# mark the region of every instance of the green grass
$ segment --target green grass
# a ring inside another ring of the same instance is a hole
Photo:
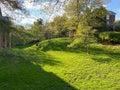
[[[119,90],[120,88],[120,46],[106,46],[99,44],[91,44],[90,49],[90,54],[86,54],[86,50],[82,47],[76,48],[68,48],[67,45],[72,41],[69,39],[65,38],[61,39],[56,39],[48,40],[41,42],[40,42],[38,47],[34,45],[29,47],[22,47],[22,49],[15,48],[10,50],[0,50],[0,90]]]

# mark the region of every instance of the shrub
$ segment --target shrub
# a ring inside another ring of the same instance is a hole
[[[120,33],[120,20],[119,20],[115,22],[114,25],[114,29],[115,31],[119,31]]]
[[[67,48],[67,44],[68,45],[71,43],[71,39],[67,38],[54,38],[56,39],[51,39],[40,42],[38,46],[39,49],[44,51],[49,50],[63,50]]]
[[[99,34],[99,39],[103,42],[107,42],[115,44],[118,43],[116,44],[120,43],[120,32],[103,32]]]

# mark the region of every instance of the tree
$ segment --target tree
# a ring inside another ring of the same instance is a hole
[[[11,32],[13,28],[12,26],[13,24],[10,19],[11,18],[5,17],[1,17],[0,20],[0,28],[1,26],[0,31],[1,35],[3,39],[3,47],[5,48],[9,47],[10,49],[11,45]]]
[[[28,14],[28,12],[24,6],[24,1],[22,0],[0,0],[0,9],[6,8],[5,9],[4,11],[3,9],[3,12],[7,10],[9,11],[13,11],[18,10],[23,13],[26,14]],[[9,17],[12,17],[14,15],[9,15]],[[6,13],[7,15],[8,17],[8,13]]]
[[[66,37],[67,36],[68,29],[66,24],[68,24],[66,23],[67,22],[68,18],[66,17],[66,15],[63,15],[63,16],[58,16],[54,18],[54,20],[51,22],[45,24],[45,31],[46,31],[46,35],[49,35],[51,39],[52,37]],[[49,37],[48,38],[49,38]]]
[[[102,0],[73,0],[75,1],[70,1],[72,2],[68,4],[68,7],[67,5],[65,9],[67,13],[67,15],[71,18],[73,18],[76,22],[77,23],[84,21],[81,19],[81,18],[86,15],[90,16],[89,17],[89,21],[91,18],[91,21],[90,22],[96,19],[101,19],[101,20],[105,18],[105,16],[107,13],[106,7],[105,9],[102,5],[103,5],[103,4]]]
[[[93,38],[93,35],[94,29],[98,29],[97,28],[102,26],[104,21],[104,19],[107,13],[107,11],[103,6],[102,8],[103,3],[102,0],[75,0],[67,6],[66,9],[67,12],[71,19],[72,18],[76,18],[74,19],[76,23],[76,31],[77,29],[76,33],[75,38],[73,42],[70,46],[73,46],[80,43],[83,43],[86,48],[87,48],[87,52],[88,52],[88,48],[91,38],[91,34]]]
[[[19,0],[0,0],[0,6],[1,4],[0,11],[0,28],[1,26],[0,30],[1,32],[0,33],[3,39],[3,47],[5,48],[9,47],[10,49],[11,45],[11,38],[12,30],[14,29],[13,24],[10,17],[6,16],[2,16],[1,8],[2,10],[5,6],[5,8],[10,11],[16,10],[16,9],[21,11],[25,13],[25,10],[22,4],[24,4]],[[3,4],[4,6],[3,8],[2,6]],[[12,18],[12,15],[11,16]]]
[[[58,36],[61,37],[66,37],[67,35],[67,30],[68,32],[66,24],[67,19],[66,15],[64,15],[62,16],[55,17],[53,22],[54,24],[54,29],[58,32]]]
[[[11,42],[12,46],[18,45],[22,45],[27,44],[30,40],[31,42],[31,40],[33,36],[29,31],[30,30],[25,29],[23,26],[19,26],[13,25],[13,29],[11,34],[12,34],[11,40],[12,38]]]
[[[56,37],[58,37],[58,32],[55,28],[55,25],[53,21],[51,22],[49,22],[45,23],[44,27],[44,31],[45,39],[50,39]]]
[[[35,21],[34,24],[31,29],[32,30],[30,30],[33,35],[33,40],[43,40],[44,39],[43,26],[43,21],[40,17],[40,19],[37,19],[36,23]]]

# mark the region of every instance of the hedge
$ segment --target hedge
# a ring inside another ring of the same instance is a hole
[[[117,43],[119,43],[120,45],[120,32],[103,32],[99,34],[99,39],[103,42]]]

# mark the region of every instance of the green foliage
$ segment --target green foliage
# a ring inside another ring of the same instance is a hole
[[[0,56],[3,57],[7,57],[5,56],[10,57],[11,55],[11,57],[15,55],[15,51],[14,53],[12,49],[0,49]]]
[[[113,27],[115,28],[113,28],[115,32],[116,31],[120,31],[120,21],[116,21]]]
[[[88,0],[90,1],[86,0],[87,1],[83,0],[79,1],[80,0],[73,0],[75,1],[71,1],[71,3],[69,3],[65,10],[66,10],[67,14],[70,18],[74,18],[74,21],[77,23],[87,21],[88,25],[94,27],[94,28],[98,28],[104,25],[105,24],[106,24],[105,18],[108,12],[105,7],[101,6],[103,5],[103,1],[101,0]]]
[[[86,46],[87,45],[91,43],[92,41],[93,43],[95,30],[91,30],[93,29],[89,26],[86,26],[81,23],[80,23],[77,30],[75,37],[75,39],[73,43],[70,45],[74,46],[74,43],[76,45],[81,43],[82,44]]]
[[[14,26],[14,29],[12,33],[12,45],[21,45],[26,44],[31,41],[34,40],[39,40],[40,41],[44,39],[44,34],[42,25],[43,23],[42,19],[38,19],[35,23],[34,21],[34,25],[31,27],[33,28],[27,29],[21,26]]]
[[[66,16],[67,15],[65,15],[61,16],[55,17],[53,21],[48,23],[46,23],[45,28],[45,32],[46,36],[45,34],[46,38],[47,39],[57,37],[66,37],[67,36],[68,28],[67,29],[68,24],[66,23],[68,19]],[[66,24],[67,24],[67,25],[66,26]]]
[[[70,47],[72,47],[80,44],[82,43],[86,48],[88,53],[89,44],[94,41],[96,41],[94,37],[95,29],[98,29],[102,27],[106,24],[105,18],[108,12],[107,12],[106,8],[102,6],[102,2],[103,4],[102,0],[85,0],[87,1],[83,0],[79,1],[80,0],[75,0],[70,2],[66,8],[67,13],[70,18],[72,19],[74,18],[75,25],[74,25],[76,28],[76,32],[74,40],[69,46]]]
[[[89,25],[93,27],[93,28],[100,29],[106,25],[106,16],[108,13],[107,9],[106,8],[101,6],[102,7],[97,8],[92,12],[88,12],[87,10],[87,14],[89,19],[88,18]],[[89,14],[89,15],[88,16],[88,14]]]
[[[51,39],[40,42],[38,46],[39,49],[44,51],[51,50],[62,50],[67,49],[67,45],[69,45],[70,44],[72,40],[68,38],[54,38],[56,39]],[[69,49],[69,48],[68,47],[68,49]]]
[[[105,46],[98,44],[94,44],[90,45],[90,47],[91,50],[89,56],[87,56],[83,49],[83,46],[81,49],[80,47],[75,49],[71,51],[70,49],[68,50],[64,49],[61,51],[62,50],[47,49],[49,50],[45,52],[49,54],[56,59],[54,60],[56,61],[60,61],[62,64],[59,66],[49,66],[47,65],[43,66],[44,70],[46,70],[50,72],[54,72],[60,77],[64,79],[64,80],[70,82],[68,83],[72,85],[77,89],[86,89],[86,88],[90,90],[95,89],[101,89],[105,90],[110,89],[118,89],[120,88],[119,85],[120,80],[117,79],[119,79],[119,75],[118,71],[120,71],[119,69],[120,61],[119,63],[120,57],[119,58],[120,50],[120,46],[108,47],[110,46]],[[52,40],[54,40],[53,38]],[[60,47],[59,45],[58,47]],[[98,82],[99,80],[99,84]],[[115,86],[114,84],[115,82]],[[52,47],[52,44],[51,45]]]
[[[120,43],[120,32],[102,32],[101,34],[100,32],[99,38],[104,42],[105,41],[113,43]]]
[[[13,27],[12,28],[13,23],[11,22],[9,17],[5,17],[7,20],[2,19],[1,15],[0,17],[0,32],[4,33],[8,33],[11,32]]]
[[[44,52],[45,51],[36,50],[36,46],[35,45],[28,47],[24,47],[20,49],[16,48],[9,50],[8,49],[4,50],[0,50],[0,90],[12,90],[14,89],[25,90],[29,89],[34,90],[86,90],[84,89],[93,90],[115,90],[120,89],[120,46],[110,46],[98,44],[91,44],[90,47],[91,51],[88,57],[85,52],[82,47],[81,49],[80,47],[72,50],[68,49],[59,50],[49,49],[48,50]],[[71,39],[60,39],[60,38],[57,40],[52,38],[52,42],[60,42],[61,44],[61,48],[63,47],[62,43],[63,44],[70,40]],[[46,43],[50,43],[50,39],[49,42],[47,40]],[[56,44],[56,47],[60,47],[59,45],[57,46]]]
[[[28,43],[30,40],[31,42],[31,40],[33,36],[30,32],[23,27],[21,26],[18,26],[14,27],[14,29],[12,33],[11,42],[13,46],[18,45],[22,45]]]
[[[14,28],[13,29],[13,24],[10,18],[8,17],[3,17],[1,14],[0,17],[0,34],[3,39],[3,43],[2,47],[6,48],[10,48],[11,46],[11,32],[12,32]]]
[[[61,62],[54,61],[52,57],[49,54],[39,51],[36,52],[33,48],[32,52],[30,49],[24,50],[19,50],[16,49],[12,50],[0,50],[0,69],[1,67],[0,76],[0,89],[3,90],[9,89],[10,90],[16,89],[23,90],[29,89],[34,90],[40,90],[38,89],[45,90],[64,90],[75,90],[75,88],[70,85],[63,80],[58,77],[58,76],[51,72],[44,71],[44,69],[40,66],[43,65],[48,65],[52,66],[57,65]],[[42,65],[37,65],[38,63]]]
[[[113,29],[113,25],[106,25],[103,29],[103,31],[115,31]]]
[[[85,15],[83,18],[84,18],[84,21],[80,22],[78,25],[78,26],[75,36],[74,41],[68,46],[71,47],[75,47],[80,45],[78,44],[83,44],[83,46],[85,46],[87,50],[86,51],[88,54],[89,52],[89,45],[91,42],[92,44],[94,40],[95,41],[94,35],[95,31],[95,29],[93,29],[93,27],[89,25],[88,21],[87,23],[88,18],[87,20]]]
[[[38,19],[35,23],[34,21],[34,24],[30,30],[29,29],[30,33],[34,36],[30,39],[35,40],[43,40],[44,38],[44,34],[42,26],[43,28],[43,20],[42,19]]]

